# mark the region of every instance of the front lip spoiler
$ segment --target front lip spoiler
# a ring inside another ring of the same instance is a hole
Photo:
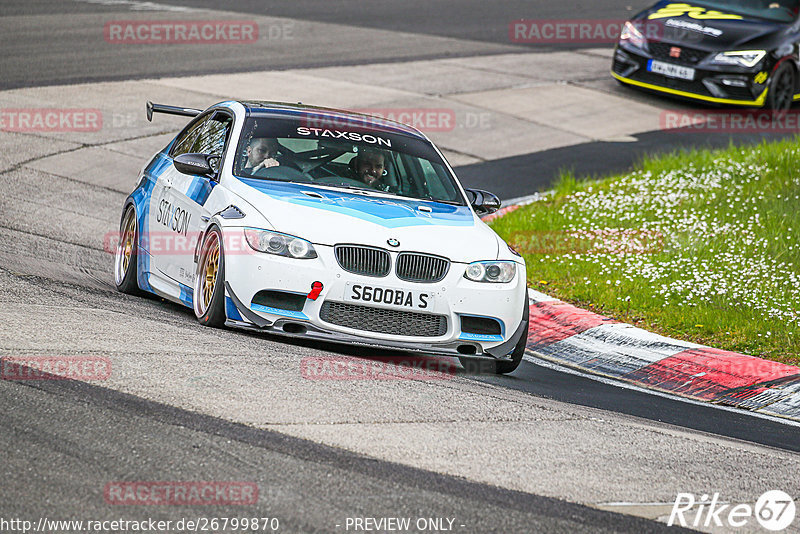
[[[226,320],[225,325],[230,327],[280,335],[289,337],[378,348],[454,357],[464,356],[492,360],[505,359],[510,349],[503,356],[497,357],[488,351],[484,351],[479,343],[460,340],[445,343],[407,342],[373,339],[321,328],[305,320],[293,319],[279,319],[272,323],[249,310],[233,292],[227,280],[225,286],[229,296],[240,313],[244,317],[253,323],[247,323],[230,319]],[[302,325],[306,331],[300,332],[288,332],[282,328],[288,323]],[[457,348],[465,345],[475,347],[475,354],[466,354],[459,352]],[[515,346],[519,337],[520,326],[512,337]],[[511,340],[504,342],[500,347],[505,347]]]
[[[240,301],[233,291],[229,283],[225,280],[225,288],[229,296],[240,314],[253,324],[260,328],[268,328],[271,324],[268,320],[264,319],[253,312]]]
[[[618,80],[624,83],[641,87],[647,89],[695,100],[705,101],[720,104],[725,104],[760,107],[764,105],[768,91],[768,87],[754,100],[743,100],[727,99],[707,96],[680,90],[664,87],[635,80],[621,76],[611,70],[611,75]]]
[[[475,343],[461,341],[442,344],[417,343],[386,341],[356,336],[328,330],[322,329],[305,321],[297,320],[280,320],[268,327],[260,327],[237,321],[227,320],[225,326],[290,337],[334,343],[398,351],[413,352],[422,354],[455,357],[462,356],[492,360],[498,360],[487,352],[483,352],[482,347]],[[299,333],[287,332],[281,328],[286,323],[298,324],[305,327],[305,332]],[[464,345],[475,346],[476,354],[465,354],[458,352],[457,348]]]
[[[510,339],[499,345],[490,349],[485,351],[497,359],[504,359],[512,352],[523,335],[527,335],[529,326],[528,310],[526,309],[522,319],[517,329]],[[526,289],[525,307],[528,307],[528,294]]]

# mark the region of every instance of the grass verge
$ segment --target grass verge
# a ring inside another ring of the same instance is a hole
[[[494,221],[491,226],[526,258],[529,285],[561,299],[669,336],[800,366],[800,136],[796,139],[742,148],[682,152],[645,160],[634,173],[588,182],[564,173],[551,195]]]

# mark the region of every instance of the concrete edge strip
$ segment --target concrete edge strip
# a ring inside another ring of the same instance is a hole
[[[665,337],[574,306],[533,290],[529,290],[530,315],[527,348],[546,360],[593,374],[613,378],[642,387],[696,400],[743,409],[793,420],[800,421],[800,368],[748,355],[718,349]],[[523,204],[512,204],[482,220],[493,220],[519,208]]]

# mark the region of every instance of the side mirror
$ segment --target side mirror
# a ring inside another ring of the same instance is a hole
[[[175,157],[173,160],[175,168],[182,174],[205,176],[211,178],[215,178],[218,167],[219,156],[210,155],[198,153],[186,153]]]
[[[499,198],[491,192],[475,189],[465,189],[469,202],[479,216],[490,214],[496,212],[501,206],[501,202]]]

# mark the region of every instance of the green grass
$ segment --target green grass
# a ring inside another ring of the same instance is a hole
[[[559,298],[669,336],[798,365],[800,361],[800,138],[746,148],[730,147],[724,150],[682,152],[644,160],[635,173],[592,181],[579,181],[569,172],[562,173],[552,196],[517,210],[491,223],[494,229],[526,257],[529,286]]]

